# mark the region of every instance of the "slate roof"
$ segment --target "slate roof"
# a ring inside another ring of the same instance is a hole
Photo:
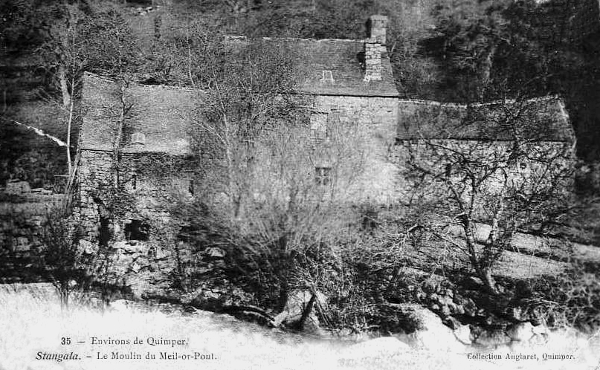
[[[275,45],[285,43],[285,47],[290,47],[297,52],[300,59],[300,67],[304,78],[298,85],[298,92],[320,95],[398,97],[399,93],[395,85],[391,64],[385,48],[382,47],[382,80],[365,82],[363,65],[364,61],[364,40],[326,39],[321,40],[288,38],[264,38],[260,40]],[[250,41],[244,37],[230,37],[227,42],[242,44]],[[323,71],[330,71],[334,82],[323,81]]]
[[[422,101],[399,101],[399,117],[397,138],[401,140],[432,139],[479,140],[501,141],[513,140],[517,134],[521,140],[545,141],[574,142],[575,136],[563,103],[556,95],[522,101],[510,101],[481,104],[464,105]]]
[[[201,92],[195,90],[163,86],[147,86],[135,84],[130,84],[126,90],[126,106],[130,107],[126,117],[126,125],[123,132],[122,151],[126,153],[146,152],[167,153],[175,155],[182,155],[189,154],[190,148],[188,131],[199,101],[201,97]],[[82,150],[113,150],[113,142],[121,107],[119,83],[90,73],[85,73],[83,83],[83,106],[84,112],[79,145]],[[131,135],[139,131],[145,135],[145,145],[131,143]]]

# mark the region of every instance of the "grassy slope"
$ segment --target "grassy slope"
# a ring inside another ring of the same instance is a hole
[[[191,315],[169,314],[156,311],[141,311],[131,308],[101,312],[78,304],[67,312],[62,311],[53,294],[34,294],[30,291],[16,291],[0,285],[0,370],[36,369],[286,369],[400,369],[404,368],[425,369],[459,369],[463,368],[486,369],[591,369],[599,363],[598,350],[600,342],[596,336],[591,341],[581,338],[554,335],[546,346],[512,349],[517,353],[541,353],[545,352],[575,353],[576,361],[527,361],[501,360],[495,362],[468,360],[465,353],[475,351],[467,348],[464,354],[403,348],[384,350],[379,346],[366,351],[348,342],[309,339],[289,334],[277,333],[251,324],[241,323],[229,317],[202,312]],[[53,353],[72,352],[97,357],[97,351],[110,355],[112,351],[140,353],[144,357],[147,352],[155,353],[158,359],[162,350],[167,352],[215,354],[216,360],[110,360],[84,359],[80,361],[35,361],[38,350]],[[107,339],[132,339],[138,337],[145,339],[149,337],[186,340],[186,345],[180,347],[140,345],[91,345],[91,336]],[[85,340],[85,344],[60,345],[61,337],[70,337],[74,341]],[[497,352],[504,356],[508,349]]]

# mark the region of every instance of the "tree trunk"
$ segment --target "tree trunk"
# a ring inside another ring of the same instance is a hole
[[[479,94],[481,99],[483,99],[483,92],[488,85],[490,84],[491,80],[491,74],[493,66],[493,59],[495,55],[497,47],[493,45],[487,54],[483,62],[482,62],[480,78],[481,87],[481,91]]]
[[[71,95],[69,91],[67,80],[67,76],[65,67],[61,64],[58,68],[58,77],[61,91],[62,95],[63,107],[68,110],[71,105]]]
[[[234,178],[236,171],[234,168],[234,157],[233,148],[234,142],[232,136],[232,128],[227,115],[223,112],[222,117],[224,132],[223,134],[224,138],[223,143],[225,147],[227,174],[227,186],[228,196],[231,203],[231,221],[234,222],[240,217],[241,209],[241,198],[236,188],[236,182]]]
[[[492,275],[492,271],[490,267],[488,266],[484,266],[486,267],[481,268],[480,278],[481,278],[485,286],[491,294],[496,295],[500,294],[497,288],[495,280]]]
[[[468,221],[463,225],[465,233],[465,238],[470,261],[476,272],[478,276],[482,281],[488,291],[492,294],[496,295],[499,293],[496,286],[496,283],[492,275],[491,268],[486,265],[482,265],[476,250],[476,243],[472,225]]]
[[[67,162],[68,166],[68,179],[69,183],[72,175],[73,177],[73,172],[72,167],[73,167],[71,155],[70,151],[71,147],[71,135],[73,119],[74,109],[74,99],[69,99],[69,115],[67,123],[66,151]],[[74,89],[75,77],[72,77],[72,92]]]
[[[120,90],[120,101],[121,105],[120,114],[117,125],[113,147],[113,177],[114,187],[118,189],[120,180],[119,177],[119,159],[120,147],[122,139],[125,116],[127,108],[126,103],[125,95],[125,91],[126,87],[123,81]]]

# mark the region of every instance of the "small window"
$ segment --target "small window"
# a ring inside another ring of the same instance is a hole
[[[445,177],[448,178],[450,177],[452,170],[452,165],[450,164],[446,164],[445,169]]]
[[[405,145],[407,141],[403,139],[396,137],[395,140],[394,145],[397,146],[405,146]]]
[[[188,191],[191,196],[194,196],[194,181],[193,179],[189,179],[188,184]]]
[[[195,192],[195,184],[194,180],[190,178],[181,177],[176,177],[171,179],[171,190],[176,194],[187,196],[193,196]]]
[[[125,224],[124,230],[127,241],[128,240],[147,241],[149,238],[150,226],[145,222],[141,220],[132,220]]]
[[[112,230],[110,220],[108,217],[104,217],[100,214],[100,220],[98,240],[101,247],[105,247],[105,248],[109,246],[109,241],[111,240],[112,236]]]
[[[327,126],[325,122],[313,122],[311,125],[311,137],[312,139],[315,144],[319,144],[325,141],[328,137],[328,133]]]
[[[331,70],[323,70],[322,73],[322,78],[320,82],[333,84],[334,82],[333,75]]]
[[[131,135],[131,143],[134,144],[139,144],[144,145],[145,143],[145,135],[142,133],[136,132]]]
[[[126,174],[125,183],[126,188],[130,191],[134,191],[137,190],[140,184],[139,178],[137,173],[133,172],[132,173]]]
[[[331,128],[332,127],[336,127],[341,121],[341,110],[338,108],[333,108],[327,116],[327,121]]]
[[[331,168],[329,167],[316,167],[315,170],[315,182],[317,185],[321,185],[325,186],[331,184]]]
[[[326,140],[328,136],[327,123],[327,115],[322,113],[313,113],[310,118],[311,138],[314,144],[319,144]]]

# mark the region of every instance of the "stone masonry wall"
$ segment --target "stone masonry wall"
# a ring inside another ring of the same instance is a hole
[[[182,196],[190,195],[190,176],[186,175],[186,171],[180,169],[182,161],[168,155],[160,156],[152,161],[153,154],[147,153],[121,153],[119,164],[119,181],[121,185],[118,194],[115,193],[113,163],[112,153],[105,151],[82,150],[80,158],[78,200],[75,215],[85,230],[86,239],[92,242],[97,242],[99,237],[99,229],[102,218],[118,218],[118,221],[127,223],[129,219],[148,219],[168,221],[168,207],[173,201]],[[122,238],[122,225],[117,224],[113,233],[117,234],[117,239]]]
[[[514,147],[512,142],[508,141],[484,142],[468,140],[406,140],[395,143],[394,158],[400,169],[401,173],[406,174],[410,170],[409,161],[414,161],[427,168],[431,168],[435,173],[442,174],[447,170],[451,172],[457,170],[445,167],[450,160],[454,160],[453,153],[465,153],[467,158],[472,158],[483,163],[489,160],[489,167],[498,166],[498,173],[506,174],[511,182],[532,182],[523,186],[523,190],[532,186],[538,186],[545,181],[554,180],[574,165],[575,157],[574,148],[571,144],[562,142],[548,142],[523,144],[522,150],[526,150],[527,156],[523,156],[518,160],[510,161],[510,154]],[[491,177],[483,183],[482,189],[492,194],[498,190],[504,178]],[[407,176],[402,176],[398,188],[408,193],[413,189],[413,185]],[[500,161],[495,163],[494,158]]]
[[[365,43],[365,75],[364,80],[368,82],[369,81],[379,81],[382,79],[381,70],[382,72],[381,57],[381,45],[375,42],[370,42],[370,40]]]
[[[110,183],[111,179],[112,154],[104,151],[96,151],[82,150],[80,156],[78,182],[78,187],[76,197],[77,202],[74,211],[74,217],[78,220],[80,225],[84,230],[84,238],[92,242],[98,241],[99,232],[98,228],[100,224],[100,211],[98,202],[93,199],[98,197],[101,183],[105,186]]]
[[[394,203],[406,198],[411,185],[402,179],[403,167],[410,154],[404,144],[396,142],[399,110],[404,114],[418,105],[411,102],[399,102],[396,98],[336,96],[315,96],[313,108],[316,114],[319,125],[334,117],[341,123],[356,126],[362,142],[361,146],[365,155],[361,164],[364,172],[340,200],[355,204],[367,202],[379,205]],[[173,245],[152,233],[148,241],[126,240],[124,229],[131,220],[153,220],[153,226],[167,225],[169,221],[167,204],[171,203],[178,186],[185,194],[185,176],[168,176],[158,169],[157,176],[164,175],[162,180],[141,175],[134,180],[131,175],[136,171],[124,170],[121,174],[121,179],[133,200],[135,210],[126,212],[120,219],[110,225],[114,243],[110,246],[114,251],[116,271],[123,279],[123,284],[135,290],[139,296],[158,288],[168,280],[159,278],[159,284],[155,284],[158,275],[165,276],[173,271]],[[80,203],[76,212],[86,231],[86,239],[91,243],[98,243],[101,234],[102,213],[107,211],[102,204],[105,189],[112,181],[112,152],[85,150],[81,152],[79,197]],[[121,162],[125,170],[134,159],[134,153],[123,153]],[[455,149],[464,150],[468,142],[460,141],[453,143],[444,141]],[[272,179],[265,175],[265,189],[272,189]],[[426,146],[417,147],[424,159],[428,156]],[[499,143],[487,143],[489,148],[497,148]],[[566,145],[558,142],[547,144],[559,146]],[[137,156],[150,156],[150,153],[138,153]],[[479,141],[471,145],[483,145]]]
[[[398,104],[396,98],[373,97],[366,98],[362,97],[334,96],[316,96],[315,106],[326,111],[336,108],[340,113],[340,119],[359,124],[365,135],[365,145],[364,173],[353,186],[346,196],[348,201],[359,203],[365,201],[370,201],[382,203],[387,203],[395,200],[395,180],[398,168],[390,161],[391,150],[395,139],[398,116]]]
[[[27,182],[22,181],[17,183],[9,183],[11,189],[5,189],[4,192],[0,191],[0,283],[9,282],[37,282],[41,277],[36,261],[39,257],[39,252],[43,245],[44,224],[54,208],[59,206],[63,199],[63,194],[55,194],[44,189],[30,189]]]
[[[112,280],[112,285],[126,287],[135,297],[150,296],[154,294],[162,294],[169,289],[171,281],[168,277],[176,269],[174,253],[178,246],[169,242],[168,229],[170,222],[168,209],[170,205],[176,204],[176,200],[189,195],[189,185],[183,171],[168,171],[169,163],[181,163],[169,156],[154,158],[154,162],[145,163],[154,155],[150,153],[121,153],[119,163],[119,188],[114,187],[113,153],[106,151],[82,150],[80,155],[79,184],[74,215],[83,230],[82,248],[93,253],[101,247],[109,259],[108,275]]]

